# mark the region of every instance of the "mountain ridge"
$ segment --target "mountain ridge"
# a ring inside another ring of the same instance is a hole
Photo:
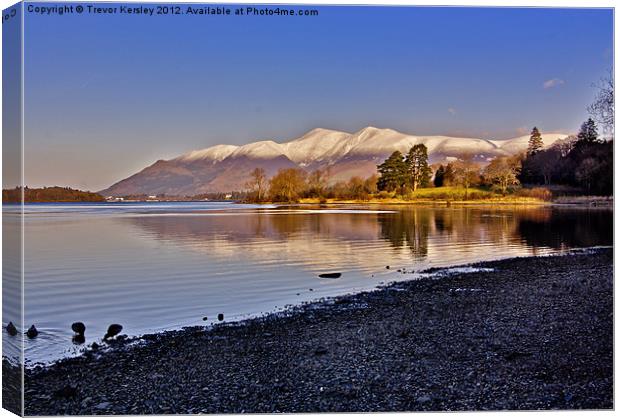
[[[477,161],[483,164],[498,156],[511,155],[526,149],[529,135],[501,140],[433,135],[411,135],[391,129],[369,126],[352,133],[322,128],[315,128],[301,136],[284,142],[277,142],[271,139],[261,140],[242,145],[219,144],[207,148],[191,151],[169,160],[159,160],[135,174],[112,185],[99,193],[109,196],[144,194],[192,195],[211,192],[226,192],[242,190],[253,168],[263,168],[269,177],[282,168],[301,168],[308,171],[329,168],[332,181],[346,180],[355,175],[367,177],[376,172],[376,165],[396,150],[406,153],[413,145],[421,143],[427,145],[430,163],[452,160],[469,154]],[[563,133],[543,133],[543,141],[546,147],[568,135]]]

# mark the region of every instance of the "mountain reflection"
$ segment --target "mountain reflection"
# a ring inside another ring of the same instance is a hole
[[[459,260],[452,253],[471,254],[493,250],[499,245],[506,249],[521,248],[526,245],[535,251],[541,247],[555,249],[612,244],[612,210],[570,210],[546,207],[490,208],[436,208],[411,206],[391,208],[383,212],[358,212],[328,213],[287,210],[266,213],[256,212],[210,214],[206,216],[139,216],[124,218],[152,238],[205,249],[212,253],[233,251],[230,246],[259,258],[267,252],[285,252],[289,258],[316,260],[322,258],[333,263],[355,261],[360,265],[368,264],[374,267],[382,263],[380,254],[368,255],[374,247],[379,252],[378,242],[386,243],[396,252],[405,250],[411,260],[424,260],[431,253],[438,258]]]

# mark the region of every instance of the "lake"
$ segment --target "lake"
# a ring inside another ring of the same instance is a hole
[[[25,341],[25,358],[28,365],[74,355],[94,341],[100,341],[110,323],[121,323],[129,336],[216,322],[218,313],[223,313],[226,321],[236,321],[324,297],[371,289],[385,283],[414,279],[424,269],[518,256],[556,254],[575,248],[613,245],[612,210],[568,207],[443,207],[355,205],[327,207],[263,206],[216,202],[178,203],[29,204],[25,206],[24,229],[24,276],[25,329],[34,323],[41,333],[36,339]],[[4,204],[4,300],[19,300],[20,283],[18,258],[19,218],[13,213],[18,207]],[[86,345],[72,344],[70,324],[79,320],[86,324]],[[4,302],[3,322],[21,323],[18,305]],[[5,355],[18,354],[17,339],[4,334]],[[342,272],[340,279],[320,279],[319,273]],[[396,270],[407,269],[407,275]]]

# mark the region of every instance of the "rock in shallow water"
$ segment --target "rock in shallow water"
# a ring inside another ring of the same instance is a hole
[[[111,324],[108,328],[107,332],[104,336],[104,340],[106,340],[117,335],[121,332],[123,328],[122,325],[118,324]]]
[[[6,327],[7,333],[12,336],[14,336],[17,334],[17,330],[13,323],[11,322],[10,321]]]
[[[27,337],[31,339],[32,339],[38,336],[39,333],[34,324],[28,330],[26,333]]]
[[[318,274],[319,278],[328,278],[333,279],[340,278],[342,275],[342,273],[337,272],[335,273],[328,273]]]

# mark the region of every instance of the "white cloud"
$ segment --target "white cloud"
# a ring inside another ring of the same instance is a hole
[[[565,82],[564,80],[557,78],[551,78],[553,79],[546,80],[543,84],[543,88],[546,89],[557,87],[564,84]]]
[[[450,107],[447,110],[450,114],[454,116],[455,114],[456,116],[456,110],[454,108]]]

